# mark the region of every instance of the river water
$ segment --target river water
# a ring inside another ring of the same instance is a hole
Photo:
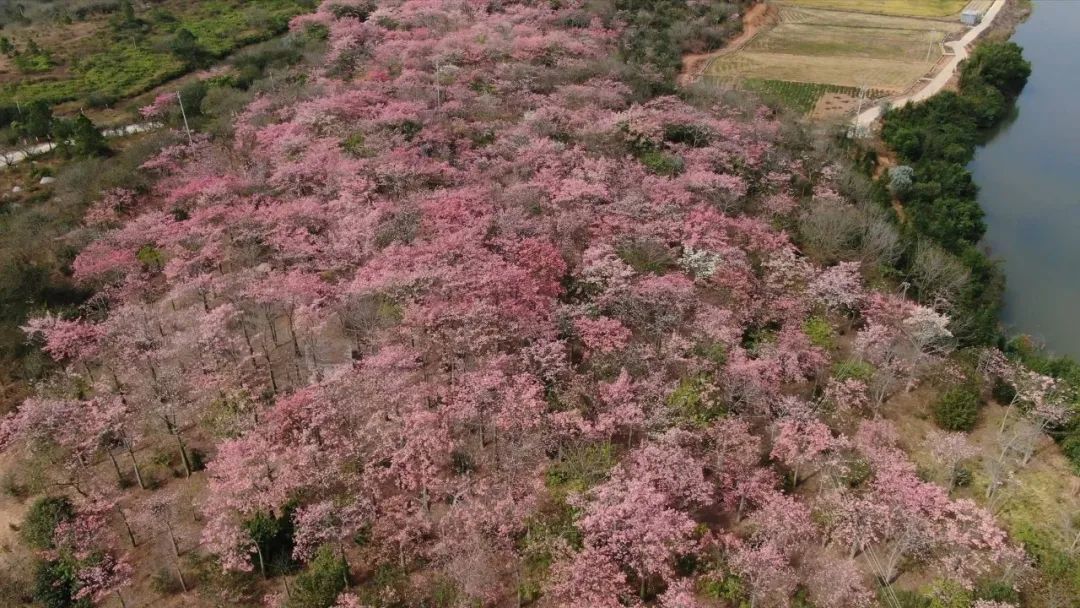
[[[1057,354],[1080,357],[1080,0],[1036,0],[1032,16],[1018,28],[1013,39],[1024,48],[1025,57],[1032,63],[1033,73],[1017,103],[1018,113],[986,146],[978,150],[970,168],[980,189],[979,202],[986,213],[988,231],[983,242],[993,256],[1002,260],[1007,282],[1003,320],[1012,332],[1032,335]]]

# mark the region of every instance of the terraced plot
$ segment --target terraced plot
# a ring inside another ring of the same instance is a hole
[[[867,30],[844,26],[813,24],[781,23],[766,35],[757,38],[745,48],[745,52],[789,54],[812,56],[843,57],[860,57],[874,59],[889,59],[899,61],[926,64],[937,60],[942,54],[942,44],[948,33],[938,30],[875,29],[869,34]]]
[[[857,89],[864,87],[886,94],[902,92],[928,73],[943,54],[943,41],[965,29],[961,23],[855,12],[816,9],[785,5],[780,8],[778,22],[774,27],[760,34],[739,50],[715,58],[706,69],[706,77],[738,87],[745,81],[792,81],[798,83]],[[814,104],[806,91],[825,91],[829,89],[811,87],[800,93],[799,108]]]
[[[937,18],[956,16],[969,4],[969,0],[784,0],[784,4],[843,11],[855,11],[888,15]]]
[[[853,87],[866,87],[899,93],[923,75],[929,69],[926,64],[872,58],[848,57],[841,59],[831,56],[811,56],[791,54],[741,52],[734,56],[717,58],[708,68],[707,76],[719,82],[735,85],[747,78],[767,80],[782,80]]]
[[[791,108],[805,114],[815,110],[823,98],[828,97],[838,100],[845,100],[856,101],[861,91],[854,87],[785,81],[769,80],[747,79],[742,85],[745,89],[760,92],[764,97],[776,99]],[[885,96],[884,91],[868,90],[864,92],[867,99],[873,99]]]

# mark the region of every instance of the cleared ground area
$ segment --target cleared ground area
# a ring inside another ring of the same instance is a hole
[[[778,99],[800,112],[818,115],[842,114],[859,108],[859,97],[871,100],[896,95],[910,88],[931,71],[945,52],[944,41],[957,39],[966,28],[955,14],[972,4],[967,0],[786,0],[774,4],[773,23],[744,44],[715,56],[704,69],[703,77],[724,86],[756,90]],[[952,15],[951,19],[917,17],[926,13],[936,18],[939,13]]]
[[[934,18],[940,18],[956,16],[968,6],[970,0],[784,0],[783,4],[812,8],[828,9],[844,11],[855,11],[888,15]],[[984,0],[974,0],[980,2]]]
[[[943,54],[942,41],[964,29],[961,23],[843,11],[811,9],[785,5],[779,8],[779,22],[735,52],[716,57],[705,71],[707,76],[719,81],[736,84],[746,79],[791,81],[896,92],[904,90],[927,73]]]

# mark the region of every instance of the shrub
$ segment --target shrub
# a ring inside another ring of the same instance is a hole
[[[970,608],[972,601],[971,592],[961,586],[957,583],[950,581],[939,581],[934,584],[929,593],[930,600],[928,604],[928,608]]]
[[[1014,585],[1000,580],[992,580],[990,581],[983,581],[978,584],[975,589],[975,595],[977,599],[990,601],[1003,602],[1018,605],[1020,604],[1020,596]]]
[[[163,268],[165,261],[164,255],[162,251],[151,245],[144,245],[137,251],[136,256],[137,260],[141,262],[146,270],[151,270],[155,271]]]
[[[207,84],[203,81],[199,80],[182,87],[179,93],[184,106],[184,111],[189,119],[202,115],[202,104],[207,95],[209,88]]]
[[[174,595],[182,591],[182,587],[179,580],[174,572],[173,568],[163,567],[157,570],[151,577],[150,585],[152,590],[159,595],[164,596]]]
[[[837,380],[842,381],[852,379],[867,381],[874,375],[874,368],[870,363],[860,360],[852,359],[835,363],[832,368],[832,374]]]
[[[205,469],[207,460],[207,456],[203,450],[196,448],[189,449],[190,466],[192,471],[200,471]]]
[[[330,12],[338,19],[351,18],[361,21],[366,21],[371,12],[377,8],[374,2],[369,1],[352,4],[340,4],[336,3],[332,4],[328,7]]]
[[[913,184],[914,169],[907,165],[899,165],[889,169],[889,189],[896,197],[903,198],[909,192]]]
[[[689,145],[693,147],[703,147],[708,145],[710,140],[710,133],[706,128],[690,124],[671,124],[664,127],[664,139],[673,143],[681,143]]]
[[[89,94],[86,99],[87,105],[91,108],[106,108],[111,106],[119,100],[116,96],[101,92],[96,91]]]
[[[251,538],[256,544],[261,561],[260,568],[265,570],[267,574],[278,574],[290,572],[296,565],[292,558],[294,544],[293,537],[294,527],[292,517],[295,505],[290,503],[283,510],[281,516],[277,517],[261,512],[244,522],[244,527]]]
[[[74,515],[74,509],[69,499],[65,497],[42,497],[33,503],[24,519],[21,532],[24,540],[33,548],[44,550],[53,547],[53,534],[58,524],[70,520]]]
[[[347,563],[328,546],[323,546],[319,550],[307,569],[297,577],[291,595],[285,604],[286,608],[329,608],[335,601],[339,593],[346,588],[348,576]]]
[[[728,357],[727,348],[722,342],[705,339],[694,344],[693,354],[709,361],[718,366],[723,366],[726,362]]]
[[[1004,95],[1011,97],[1017,96],[1024,87],[1031,72],[1031,64],[1023,58],[1021,47],[1013,42],[987,42],[977,46],[962,68],[960,83],[962,91],[966,92],[971,87],[983,83],[996,89]]]
[[[659,241],[651,239],[640,239],[632,238],[623,241],[617,245],[616,250],[617,255],[637,272],[650,272],[656,274],[662,274],[676,265],[676,261],[668,247]]]
[[[943,429],[951,431],[969,431],[973,429],[977,421],[980,404],[978,392],[970,387],[962,386],[952,388],[945,392],[933,405],[933,414],[935,422]]]
[[[22,572],[28,564],[20,564],[16,565],[8,563],[3,571],[0,571],[0,606],[25,606],[34,601],[33,588],[29,583],[27,573]]]
[[[702,375],[683,377],[673,392],[668,396],[667,403],[669,407],[678,418],[699,426],[706,426],[710,422],[725,415],[727,410],[718,398],[714,395],[706,375]]]
[[[828,349],[832,349],[835,345],[835,337],[832,326],[829,324],[828,320],[820,316],[814,316],[805,321],[803,327],[803,331],[809,338],[812,344],[821,348]]]
[[[953,477],[953,484],[957,487],[966,487],[970,485],[973,479],[972,471],[968,467],[958,466],[954,472]]]
[[[206,50],[199,42],[196,36],[188,29],[182,27],[176,34],[170,43],[169,48],[173,55],[191,67],[197,67],[206,63],[209,59],[209,54]]]
[[[197,589],[197,593],[204,598],[205,605],[219,605],[221,597],[228,597],[233,603],[228,605],[248,606],[256,604],[263,595],[258,584],[258,576],[248,572],[228,571],[223,569],[217,559],[202,553],[192,551],[185,554],[183,560],[184,570],[191,573],[189,583]]]
[[[888,599],[885,597],[886,591],[886,587],[880,587],[882,599],[881,605],[887,605],[896,606],[899,608],[929,608],[931,599],[915,591],[902,589],[889,589],[894,599]]]
[[[1016,396],[1017,392],[1014,386],[1000,378],[995,380],[992,390],[992,395],[995,401],[1000,404],[1007,405],[1013,402]]]
[[[639,159],[651,173],[663,176],[673,177],[681,174],[685,168],[685,164],[681,157],[676,155],[659,151],[651,150],[640,154]]]
[[[567,450],[561,459],[550,466],[547,471],[545,481],[548,488],[580,492],[604,480],[610,470],[615,464],[616,458],[613,446],[609,441],[593,445],[585,445]]]
[[[861,458],[855,458],[849,462],[846,470],[841,479],[848,487],[855,488],[862,486],[872,476],[872,470],[868,460]]]
[[[24,499],[29,495],[29,488],[12,472],[7,472],[0,479],[0,487],[5,494],[19,500]]]
[[[75,600],[74,596],[77,590],[77,580],[70,564],[63,561],[42,561],[36,569],[33,592],[34,599],[46,608],[89,608],[91,604],[89,598]]]
[[[110,150],[104,136],[88,117],[80,113],[73,123],[73,129],[72,138],[74,142],[74,152],[76,156],[86,158],[109,155]]]
[[[356,131],[343,139],[340,143],[341,149],[356,158],[361,158],[371,156],[371,152],[365,147],[366,138],[362,131]]]

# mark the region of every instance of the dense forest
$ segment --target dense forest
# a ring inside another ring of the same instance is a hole
[[[99,176],[68,209],[65,306],[27,306],[19,331],[48,361],[0,425],[0,465],[11,552],[0,556],[0,604],[45,606],[536,607],[1065,608],[1080,594],[1080,500],[1052,437],[1077,420],[1076,366],[1045,357],[1025,343],[999,344],[994,305],[972,302],[988,283],[971,262],[979,214],[939,213],[970,199],[961,171],[974,136],[940,126],[954,104],[997,113],[1024,82],[995,55],[1023,61],[1011,47],[987,47],[973,55],[956,96],[888,114],[883,136],[909,168],[873,182],[841,136],[812,129],[747,95],[674,85],[683,52],[715,49],[737,31],[742,2],[333,0],[290,20],[288,38],[247,58],[250,79],[208,78],[186,93],[157,95],[140,113],[173,129],[143,146],[71,163],[57,180],[127,168],[127,181]],[[886,182],[902,203],[903,217],[881,199]],[[201,95],[194,117],[178,105]]]

